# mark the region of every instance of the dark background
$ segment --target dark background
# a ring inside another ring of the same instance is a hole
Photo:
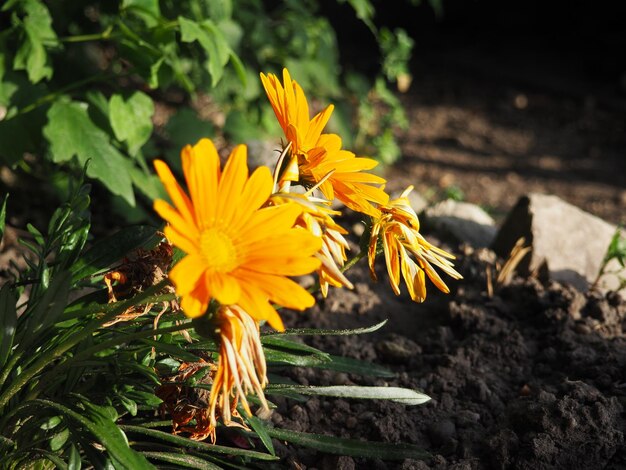
[[[621,1],[544,1],[450,0],[442,2],[443,12],[439,17],[427,1],[423,1],[416,7],[407,0],[373,0],[376,9],[375,24],[393,29],[401,26],[415,40],[413,72],[419,72],[420,65],[432,63],[445,63],[452,69],[504,74],[518,79],[522,84],[550,88],[566,94],[594,93],[607,96],[614,93],[622,98],[626,97],[626,14]],[[322,12],[327,13],[337,32],[343,64],[355,64],[364,71],[374,71],[378,64],[377,45],[367,27],[357,19],[347,2],[341,4],[334,0],[327,0],[322,3]]]

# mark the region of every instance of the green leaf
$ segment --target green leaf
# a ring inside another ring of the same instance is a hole
[[[258,436],[266,448],[271,454],[271,455],[275,455],[275,450],[270,436],[264,423],[258,418],[254,416],[247,416],[246,420],[253,430]]]
[[[210,18],[217,23],[231,18],[233,10],[233,4],[232,0],[213,0],[207,3]]]
[[[307,355],[290,353],[285,351],[276,350],[269,348],[264,348],[266,359],[269,364],[273,363],[278,364],[286,364],[303,367],[314,367],[320,364],[325,363],[330,361],[330,358],[322,355],[305,354]]]
[[[21,3],[22,10],[25,14],[22,23],[24,34],[23,42],[16,53],[13,66],[15,70],[26,70],[30,81],[35,84],[44,78],[51,79],[54,69],[50,66],[46,48],[53,48],[58,46],[59,42],[55,32],[52,28],[52,20],[49,12],[44,3],[36,0],[26,0]]]
[[[329,358],[328,354],[305,344],[294,341],[282,336],[266,336],[262,338],[262,345],[271,347],[301,353],[318,355],[326,359]]]
[[[6,208],[9,195],[8,193],[4,196],[2,206],[0,209],[0,243],[2,242],[4,233],[5,232],[6,222]]]
[[[21,407],[37,407],[51,408],[59,412],[71,422],[75,423],[87,430],[106,450],[114,462],[115,468],[132,470],[155,469],[142,455],[130,448],[125,435],[113,421],[110,413],[106,408],[83,401],[82,405],[84,409],[78,412],[58,403],[47,400],[35,399],[24,403]]]
[[[334,454],[366,458],[376,458],[390,460],[419,459],[422,460],[432,457],[429,453],[416,446],[405,444],[397,444],[355,440],[340,438],[333,436],[298,432],[291,430],[286,430],[275,428],[268,428],[268,432],[272,437],[316,450],[322,452]]]
[[[239,456],[260,460],[278,460],[277,457],[267,454],[249,450],[210,444],[189,439],[158,430],[145,428],[139,426],[125,425],[120,425],[121,429],[130,434],[137,434],[145,436],[152,439],[156,439],[173,444],[182,448],[186,448],[205,452],[210,454],[214,453]]]
[[[125,101],[120,94],[115,94],[111,97],[109,105],[109,114],[111,125],[117,139],[127,143],[130,155],[135,156],[140,148],[147,142],[151,135],[153,127],[151,119],[154,113],[154,104],[151,98],[147,95],[137,90]]]
[[[86,104],[61,99],[55,102],[48,111],[48,123],[44,128],[43,132],[50,144],[53,161],[58,163],[69,161],[75,156],[82,167],[90,160],[87,170],[87,175],[101,181],[112,193],[122,196],[132,207],[135,203],[131,179],[127,169],[133,164],[121,154],[110,142],[108,135],[94,124],[88,115]]]
[[[12,291],[9,283],[5,283],[0,292],[0,368],[4,366],[12,349],[15,334],[18,320],[16,308],[16,303],[17,299]]]
[[[143,225],[139,226],[126,227],[112,235],[100,240],[84,253],[81,257],[70,269],[73,275],[74,280],[82,279],[109,267],[114,263],[121,261],[123,257],[138,248],[152,249],[156,244],[162,240],[162,236],[158,235],[155,228]]]
[[[122,5],[122,10],[130,10],[136,13],[138,17],[140,17],[149,28],[156,26],[161,15],[159,4],[159,0],[123,0]]]
[[[218,466],[201,458],[189,455],[173,453],[162,452],[144,451],[143,454],[150,459],[162,461],[163,462],[175,464],[183,467],[201,470],[221,470],[221,467]]]
[[[279,336],[299,335],[297,336],[306,335],[310,336],[315,335],[319,336],[330,335],[344,335],[365,334],[374,332],[381,328],[386,324],[388,320],[383,320],[383,321],[372,326],[352,329],[318,329],[312,328],[292,329],[288,329],[283,332],[269,331],[262,334],[263,338],[270,336],[274,336],[281,335]]]
[[[179,16],[178,19],[181,30],[181,40],[184,42],[191,42],[198,41],[207,54],[208,58],[206,67],[211,79],[212,86],[215,87],[223,75],[224,67],[231,56],[232,52],[228,43],[220,30],[212,20],[207,19],[199,23]]]
[[[313,367],[330,370],[367,376],[390,378],[396,375],[394,372],[382,366],[373,363],[352,358],[330,355],[330,361],[321,363]]]
[[[54,452],[61,450],[67,441],[70,435],[69,429],[65,428],[60,432],[54,435],[49,441],[50,449]]]
[[[68,470],[81,470],[82,464],[80,454],[75,445],[72,444],[70,448],[69,454],[68,465]]]
[[[342,398],[371,399],[387,400],[411,406],[420,405],[432,399],[424,394],[410,389],[395,387],[344,386],[319,386],[287,385],[275,384],[266,386],[266,393],[271,394],[279,394],[284,391],[285,392],[296,393],[306,395],[312,395],[336,397]]]
[[[46,332],[47,328],[58,320],[67,305],[71,276],[70,272],[66,271],[54,276],[49,286],[38,301],[34,309],[28,313],[28,323],[23,334],[26,334],[26,339],[30,342],[38,334]]]

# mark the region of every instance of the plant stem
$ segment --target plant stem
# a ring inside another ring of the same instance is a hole
[[[60,38],[60,42],[73,43],[86,42],[107,39],[118,36],[120,34],[112,35],[113,26],[111,25],[102,32],[100,33],[70,36]]]
[[[57,91],[50,93],[40,98],[34,102],[17,111],[10,119],[13,119],[21,115],[26,114],[41,106],[53,101],[60,96],[70,91],[72,91],[92,82],[99,81],[105,81],[115,77],[115,74],[103,74],[91,76],[73,83],[62,88]]]
[[[361,250],[360,252],[346,262],[346,263],[341,269],[342,272],[345,272],[352,268],[355,264],[363,258],[368,253],[364,250]]]

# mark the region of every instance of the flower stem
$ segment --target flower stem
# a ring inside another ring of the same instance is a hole
[[[366,256],[367,253],[366,250],[361,250],[360,252],[346,262],[344,266],[341,267],[341,272],[345,272],[352,268],[356,263]]]

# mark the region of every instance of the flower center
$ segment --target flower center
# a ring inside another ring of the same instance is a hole
[[[237,253],[230,237],[218,229],[211,228],[201,232],[200,243],[201,251],[208,264],[209,271],[216,272],[231,272],[237,265]]]

